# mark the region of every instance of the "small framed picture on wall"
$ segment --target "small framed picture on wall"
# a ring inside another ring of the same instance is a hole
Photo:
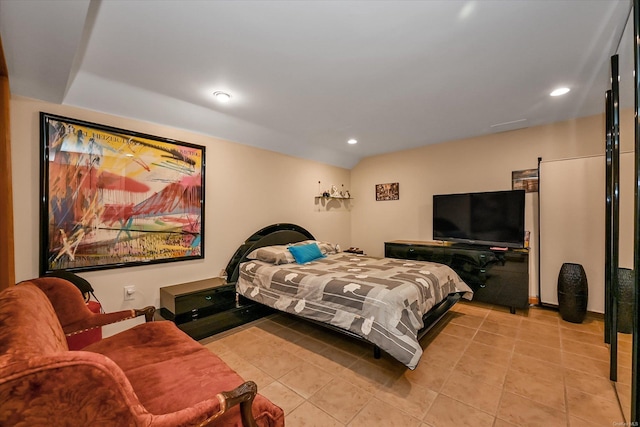
[[[534,169],[521,170],[517,171],[512,171],[512,190],[520,190],[524,189],[527,193],[532,192],[538,192],[538,185],[539,181],[538,172],[538,168]]]
[[[387,183],[383,184],[376,184],[375,189],[376,201],[399,200],[399,183]]]

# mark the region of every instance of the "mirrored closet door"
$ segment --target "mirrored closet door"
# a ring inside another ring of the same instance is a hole
[[[633,360],[633,350],[634,332],[637,327],[637,312],[635,303],[634,244],[636,231],[634,213],[634,204],[637,181],[635,168],[636,120],[635,116],[636,102],[635,61],[634,52],[636,48],[634,35],[637,29],[634,25],[635,7],[631,12],[618,47],[616,56],[611,60],[611,90],[607,98],[607,225],[606,285],[608,290],[605,337],[610,344],[611,354],[611,379],[615,381],[615,386],[625,418],[630,425],[636,419],[634,399],[636,393],[632,393],[634,379]]]

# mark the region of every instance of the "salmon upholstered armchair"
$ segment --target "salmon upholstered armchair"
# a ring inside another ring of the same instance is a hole
[[[255,382],[246,382],[217,356],[182,332],[172,322],[164,321],[144,323],[89,345],[80,351],[69,351],[62,322],[70,332],[76,324],[81,328],[105,324],[102,315],[69,313],[69,302],[57,292],[63,287],[58,281],[74,286],[60,278],[47,277],[27,281],[0,292],[0,425],[21,426],[49,425],[64,426],[167,426],[284,427],[283,410],[256,392]],[[74,295],[84,301],[80,292],[69,292],[68,299]]]
[[[131,309],[108,313],[95,313],[89,309],[85,298],[79,288],[73,285],[70,281],[76,278],[84,280],[72,273],[66,273],[66,275],[59,277],[50,276],[31,280],[27,282],[36,285],[45,293],[52,305],[67,338],[67,342],[71,350],[78,350],[90,343],[102,337],[100,333],[97,339],[90,339],[85,342],[78,340],[72,340],[79,334],[84,333],[100,327],[144,315],[146,323],[154,320],[155,307],[149,306],[142,309]]]

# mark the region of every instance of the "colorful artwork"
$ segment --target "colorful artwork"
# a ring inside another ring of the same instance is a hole
[[[203,258],[204,214],[204,177],[205,147],[41,113],[42,166],[41,171],[41,273],[59,270],[93,270],[144,264]]]

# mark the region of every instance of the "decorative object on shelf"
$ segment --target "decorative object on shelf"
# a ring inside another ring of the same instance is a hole
[[[45,113],[40,113],[41,139],[41,166],[40,223],[41,229],[40,274],[61,270],[84,271],[204,258],[204,201],[205,147]]]
[[[318,181],[318,196],[315,196],[317,200],[319,198],[343,199],[351,199],[351,195],[349,191],[344,189],[344,184],[341,184],[342,190],[339,191],[336,185],[332,185],[330,189],[323,191],[321,189],[321,181]]]
[[[535,169],[531,169],[515,171],[512,171],[512,190],[525,190],[526,193],[533,192],[538,192],[538,182],[539,184],[538,170],[536,167]]]
[[[617,330],[622,333],[631,334],[633,327],[633,310],[635,294],[634,289],[635,278],[633,269],[622,268],[618,268],[618,286],[617,299],[618,303],[617,316]]]
[[[557,288],[559,312],[563,320],[573,323],[582,323],[586,315],[588,299],[588,283],[586,274],[582,265],[574,263],[564,263],[561,267],[558,278]]]
[[[349,191],[344,189],[344,184],[342,184],[342,189],[339,193],[339,197],[346,198],[350,198],[350,194]]]
[[[376,198],[377,201],[399,200],[399,183],[387,183],[385,184],[376,184],[375,188]]]
[[[326,197],[326,198],[330,197],[330,194],[328,190],[322,191],[321,188],[321,181],[318,181],[318,192],[319,196],[316,197]]]

